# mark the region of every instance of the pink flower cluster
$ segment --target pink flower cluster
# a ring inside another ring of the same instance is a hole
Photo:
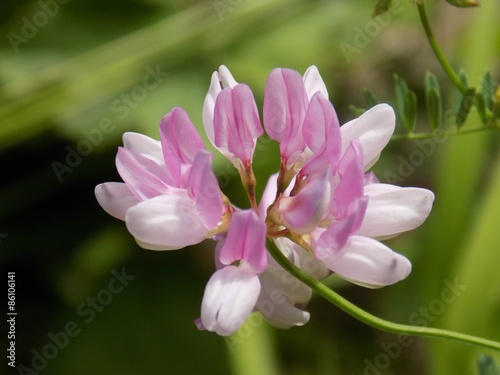
[[[429,215],[434,197],[431,191],[419,188],[403,188],[379,182],[373,173],[367,173],[394,132],[395,116],[392,108],[384,104],[378,105],[341,127],[323,81],[316,67],[312,65],[303,76],[293,70],[275,68],[267,79],[263,110],[263,128],[251,88],[237,82],[225,66],[213,74],[203,108],[203,121],[209,140],[237,168],[252,205],[248,210],[235,207],[221,191],[211,165],[212,157],[185,111],[177,106],[160,121],[160,142],[135,132],[123,135],[124,147],[117,150],[116,165],[124,183],[111,182],[98,185],[95,191],[98,202],[111,215],[125,222],[128,229],[142,248],[153,250],[175,250],[212,238],[216,242],[216,271],[207,284],[202,303],[200,318],[196,321],[199,327],[223,335],[233,334],[254,310],[259,310],[270,324],[282,328],[306,324],[310,314],[304,310],[311,296],[311,290],[290,275],[267,253],[266,241],[273,241],[289,260],[319,280],[333,272],[354,283],[371,288],[393,284],[407,277],[411,270],[410,261],[379,242],[420,226]],[[252,169],[252,161],[257,139],[265,133],[280,144],[281,170],[270,178],[258,205],[255,195],[255,179]]]

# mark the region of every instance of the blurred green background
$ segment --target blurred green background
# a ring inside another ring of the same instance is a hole
[[[16,364],[36,371],[22,372],[1,364],[6,374],[283,374],[474,374],[478,355],[489,352],[453,342],[413,338],[398,346],[397,336],[370,329],[317,297],[308,305],[312,318],[306,326],[283,331],[262,324],[258,315],[229,341],[208,332],[198,332],[192,321],[198,317],[204,286],[213,271],[213,242],[180,251],[154,252],[138,248],[123,223],[107,215],[98,205],[92,192],[97,183],[120,180],[113,161],[124,131],[138,131],[158,139],[158,122],[174,105],[186,108],[196,126],[202,129],[201,110],[212,72],[225,63],[239,82],[249,83],[261,109],[266,75],[277,65],[303,71],[310,65],[318,65],[342,123],[354,118],[348,104],[364,107],[361,87],[369,87],[381,101],[394,104],[393,73],[405,79],[423,104],[423,85],[426,69],[432,70],[441,82],[447,108],[451,108],[454,93],[432,55],[411,1],[395,0],[393,8],[381,18],[370,18],[375,1],[229,0],[205,1],[151,0],[18,0],[1,4],[0,85],[0,258],[2,275],[15,271],[17,284]],[[390,320],[426,324],[500,340],[500,169],[497,133],[484,133],[421,143],[405,141],[391,142],[374,170],[383,181],[396,176],[398,185],[427,187],[436,193],[435,209],[424,226],[389,242],[390,247],[410,258],[414,266],[411,276],[399,284],[378,291],[331,281],[340,293],[367,310]],[[430,18],[439,41],[455,68],[467,70],[472,85],[479,85],[482,74],[489,68],[497,85],[500,78],[499,1],[487,0],[475,10],[456,10],[444,1],[428,1]],[[260,190],[277,167],[277,146],[264,141],[254,163]],[[214,163],[219,176],[232,176],[223,189],[238,204],[245,205],[238,180],[219,155]],[[121,292],[111,294],[108,285],[118,272],[130,275]],[[443,300],[442,293],[450,283],[464,285],[450,303]],[[417,130],[428,131],[425,107],[421,105]],[[480,126],[476,112],[472,113],[465,127]],[[96,297],[106,304],[91,305]],[[54,337],[59,337],[59,348],[54,347]]]

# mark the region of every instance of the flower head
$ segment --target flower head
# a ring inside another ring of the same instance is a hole
[[[212,154],[206,149],[195,127],[184,110],[177,106],[160,121],[160,142],[136,133],[126,133],[116,158],[117,169],[124,182],[111,182],[98,185],[95,191],[98,202],[109,214],[123,221],[140,246],[153,250],[172,250],[195,244],[209,238],[217,241],[215,261],[216,271],[206,285],[198,327],[226,336],[235,332],[253,311],[258,310],[273,325],[283,328],[306,324],[310,314],[304,310],[311,296],[311,289],[298,281],[267,254],[266,241],[273,241],[289,261],[320,281],[333,272],[356,284],[371,288],[377,288],[395,283],[407,277],[411,270],[411,261],[379,242],[420,226],[430,213],[434,195],[427,189],[397,186],[381,183],[369,169],[378,159],[394,131],[395,117],[392,108],[382,103],[341,127],[334,108],[329,101],[326,87],[316,67],[310,67],[303,76],[290,69],[274,68],[267,80],[263,108],[263,124],[268,136],[280,144],[280,170],[269,178],[261,200],[257,203],[252,165],[257,139],[264,133],[253,94],[248,86],[237,82],[226,67],[222,66],[213,74],[203,107],[203,121],[209,140],[238,170],[252,208],[242,209],[234,206],[221,191],[211,166]]]

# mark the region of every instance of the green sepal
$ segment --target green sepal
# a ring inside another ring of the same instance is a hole
[[[416,124],[417,104],[417,99],[416,94],[412,91],[408,89],[406,82],[397,75],[394,75],[395,83],[395,92],[398,110],[404,124],[410,133],[414,130]]]
[[[474,88],[468,88],[463,96],[461,101],[460,106],[456,115],[456,124],[458,128],[462,127],[466,120],[476,100],[476,93]]]
[[[364,97],[365,100],[368,108],[371,108],[378,104],[378,101],[376,97],[373,92],[368,89],[363,87],[362,90]]]
[[[497,86],[495,90],[494,96],[493,111],[493,117],[496,118],[500,118],[500,86]]]
[[[455,88],[455,107],[454,105],[456,115],[459,112],[460,108],[464,95],[458,88]],[[461,70],[458,75],[459,78],[462,83],[465,87],[468,87],[468,78],[466,74],[463,70]]]
[[[439,83],[435,75],[431,72],[427,72],[425,78],[426,100],[427,107],[429,119],[432,129],[436,129],[441,126],[442,120],[442,102],[440,92]]]
[[[478,113],[483,124],[485,124],[488,122],[488,118],[489,116],[487,112],[488,112],[486,106],[486,100],[483,93],[477,93],[476,95],[476,99],[478,111]]]
[[[477,363],[478,369],[478,374],[481,375],[500,375],[500,373],[497,366],[496,365],[494,360],[491,356],[487,355],[483,355],[478,359]]]
[[[490,111],[493,111],[494,96],[495,92],[494,84],[493,82],[491,73],[488,71],[484,74],[482,84],[482,93],[484,96],[485,104],[486,108]]]

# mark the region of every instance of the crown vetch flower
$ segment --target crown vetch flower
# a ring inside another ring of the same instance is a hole
[[[207,284],[202,302],[201,321],[203,328],[217,333],[224,336],[233,333],[247,318],[254,308],[260,293],[261,287],[258,275],[265,270],[267,263],[267,252],[265,247],[266,235],[266,223],[252,210],[237,211],[232,215],[226,239],[220,250],[219,257],[220,262],[226,266],[216,271]]]
[[[168,250],[177,249],[198,243],[207,238],[211,237],[225,210],[217,180],[211,168],[212,154],[205,150],[200,137],[182,109],[175,109],[162,119],[160,126],[161,143],[139,134],[129,133],[124,134],[124,148],[119,148],[116,159],[117,170],[125,183],[106,183],[96,186],[95,193],[98,201],[108,213],[126,222],[127,228],[134,236],[139,245],[147,249],[156,250]]]
[[[263,109],[263,125],[269,137],[280,144],[280,171],[269,178],[261,200],[257,205],[252,161],[257,140],[264,132],[253,95],[249,87],[236,81],[226,67],[222,66],[213,74],[203,106],[203,121],[209,140],[238,170],[250,202],[251,209],[236,208],[221,191],[211,167],[212,154],[206,150],[199,134],[184,110],[177,106],[160,121],[160,142],[136,133],[126,133],[116,158],[117,169],[124,182],[110,182],[98,185],[95,191],[98,202],[111,215],[123,221],[140,246],[153,250],[172,250],[195,244],[209,238],[217,241],[215,263],[217,269],[207,284],[202,302],[201,316],[196,322],[199,327],[225,336],[235,332],[253,311],[260,311],[270,324],[282,328],[306,324],[310,314],[304,310],[311,296],[311,289],[297,280],[267,254],[266,238],[274,242],[288,260],[320,281],[333,272],[356,284],[371,288],[386,286],[404,279],[411,271],[411,261],[379,242],[420,226],[430,213],[434,196],[429,190],[381,183],[370,170],[389,141],[395,126],[395,113],[389,105],[379,104],[341,127],[334,108],[329,101],[326,87],[316,67],[310,67],[303,76],[290,69],[275,68],[267,79]]]

